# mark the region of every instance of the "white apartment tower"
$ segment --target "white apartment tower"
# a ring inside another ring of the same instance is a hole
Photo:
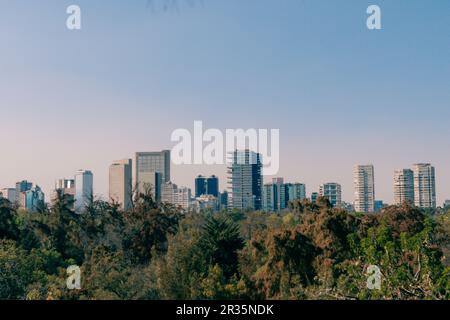
[[[341,207],[342,203],[342,189],[340,184],[336,183],[326,183],[320,186],[320,190],[319,192],[320,196],[327,198],[333,206],[334,207]]]
[[[412,170],[408,169],[402,169],[394,171],[394,205],[401,205],[404,203],[414,204],[414,174]]]
[[[356,165],[353,172],[354,178],[355,201],[354,204],[356,212],[362,212],[367,213],[374,212],[375,191],[374,180],[374,165]]]
[[[425,209],[436,208],[436,199],[435,176],[435,168],[429,164],[413,164],[414,180],[414,200],[415,206]]]

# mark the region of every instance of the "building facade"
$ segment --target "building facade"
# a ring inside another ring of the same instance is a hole
[[[417,207],[424,209],[432,209],[436,208],[436,198],[435,175],[435,168],[429,164],[413,164],[414,180],[414,202]]]
[[[320,190],[319,192],[320,196],[327,198],[329,200],[333,207],[341,207],[342,201],[342,189],[340,184],[336,183],[326,183],[320,186]]]
[[[374,165],[358,165],[354,167],[354,184],[355,200],[354,204],[356,212],[360,212],[367,213],[374,212],[375,191],[374,178]]]
[[[151,189],[154,194],[155,201],[160,201],[161,197],[160,190],[163,184],[171,181],[170,168],[170,163],[171,159],[169,150],[164,150],[160,152],[139,152],[135,154],[135,162],[134,183],[140,193],[146,193]]]
[[[81,170],[81,169],[76,172],[75,177],[75,211],[78,213],[82,213],[86,207],[90,204],[93,199],[93,175],[91,171],[87,170]]]
[[[394,205],[401,205],[404,203],[414,204],[414,174],[412,170],[408,169],[402,169],[394,171]]]
[[[297,200],[302,200],[306,199],[306,188],[305,184],[297,183],[287,183],[289,184],[285,184],[286,202]]]
[[[25,209],[30,212],[38,212],[44,209],[45,205],[45,195],[42,191],[42,189],[38,186],[36,186],[23,193],[25,201],[24,202],[24,209]]]
[[[112,164],[109,169],[109,200],[120,205],[123,210],[129,210],[132,206],[132,198],[133,194],[132,185],[132,159],[125,159],[123,160],[117,161]]]
[[[270,184],[265,184],[263,187],[262,205],[264,211],[280,211],[285,209],[287,204],[286,191],[286,187],[283,178],[274,178]]]
[[[199,175],[195,180],[195,197],[197,198],[203,195],[211,195],[217,198],[218,198],[219,194],[219,180],[214,174],[210,177],[205,177],[201,175]]]
[[[230,204],[232,209],[245,210],[249,209],[254,210],[260,210],[262,207],[262,160],[260,154],[247,150],[240,151],[236,150],[232,155],[231,163],[228,169],[229,179],[229,184],[231,184],[231,195]]]

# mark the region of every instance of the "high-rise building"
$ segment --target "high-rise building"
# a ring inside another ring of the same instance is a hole
[[[25,199],[24,208],[25,209],[30,212],[37,212],[44,209],[45,201],[45,196],[40,187],[36,186],[31,188],[31,189],[27,191],[22,193],[23,194]]]
[[[199,175],[195,180],[195,197],[197,198],[203,195],[211,195],[217,198],[219,195],[219,182],[218,178],[214,175],[208,178],[201,175]]]
[[[59,190],[63,192],[62,193],[67,195],[71,195],[75,196],[76,189],[75,188],[75,180],[73,179],[60,179],[55,182],[55,190]]]
[[[287,183],[289,184],[285,184],[286,194],[286,202],[297,200],[302,200],[306,199],[306,188],[305,184],[297,183]]]
[[[207,195],[211,195],[217,198],[218,198],[219,194],[219,178],[214,175],[210,176],[212,177],[207,178],[206,183]]]
[[[229,178],[229,182],[231,185],[231,193],[230,206],[234,209],[245,210],[247,209],[260,210],[262,206],[262,160],[260,154],[247,150],[241,151],[237,150],[232,153],[231,163],[228,169]]]
[[[228,197],[228,193],[229,192],[225,191],[219,194],[219,196],[220,202],[219,200],[219,205],[221,210],[227,210],[228,208],[228,204],[229,200]]]
[[[414,204],[414,175],[412,170],[408,169],[401,169],[394,172],[394,205],[400,205],[404,203]]]
[[[17,196],[16,189],[14,188],[5,188],[1,190],[0,191],[0,197],[4,197],[3,198],[8,200],[11,203],[16,203],[18,197]]]
[[[374,212],[375,191],[374,178],[374,169],[373,165],[358,165],[354,167],[354,180],[355,200],[354,204],[356,212],[363,212],[365,213]]]
[[[171,182],[167,182],[162,185],[161,192],[161,202],[166,203],[172,204],[185,210],[189,210],[191,203],[192,194],[190,189],[186,187],[179,187]]]
[[[52,203],[56,203],[54,202],[58,200],[58,195],[65,196],[65,197],[69,202],[67,203],[71,210],[72,208],[73,210],[74,204],[76,191],[75,184],[75,180],[73,179],[59,179],[55,181],[55,187],[50,197]]]
[[[263,185],[263,195],[262,199],[263,205],[263,211],[280,211],[286,208],[287,201],[286,196],[286,188],[283,178],[274,178],[272,183]]]
[[[200,175],[196,177],[195,182],[195,196],[196,198],[201,196],[202,195],[207,194],[207,188],[206,181],[206,177]]]
[[[109,200],[119,204],[123,210],[127,210],[131,208],[132,204],[132,159],[123,159],[125,160],[116,161],[110,166],[109,171]]]
[[[315,204],[317,201],[318,196],[319,198],[319,193],[315,192],[314,192],[312,193],[311,194],[311,203]]]
[[[76,172],[75,177],[75,211],[78,213],[82,213],[86,206],[90,204],[93,199],[93,175],[91,171],[81,169]]]
[[[341,207],[342,201],[342,189],[340,184],[336,183],[326,183],[320,186],[320,190],[319,192],[320,196],[327,198],[334,208],[335,207]]]
[[[20,195],[23,193],[27,191],[31,190],[31,189],[33,185],[32,183],[25,180],[22,181],[16,183],[16,201],[14,202],[20,203],[18,204],[22,203],[22,208],[24,205],[24,201],[22,196],[22,201],[21,202]]]
[[[170,176],[170,151],[166,150],[159,152],[138,152],[135,156],[135,184],[139,192],[144,193],[148,192],[151,189],[154,194],[155,200],[158,201],[161,199],[160,189],[162,184],[166,183],[171,181]]]
[[[420,208],[427,209],[432,208],[430,209],[436,208],[436,199],[435,176],[435,168],[429,164],[413,164],[414,180],[414,189],[415,205]]]

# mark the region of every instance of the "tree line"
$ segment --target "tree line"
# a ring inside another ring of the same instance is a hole
[[[171,205],[155,203],[150,194],[139,194],[134,197],[132,209],[123,212],[117,204],[94,200],[87,206],[84,215],[73,212],[73,200],[59,192],[53,204],[38,214],[17,210],[5,199],[0,199],[0,299],[52,300],[95,299],[121,300],[178,299],[424,299],[450,299],[450,213],[430,216],[407,204],[385,208],[378,214],[353,214],[331,206],[327,199],[321,198],[314,204],[306,200],[292,202],[284,213],[271,213],[234,211],[193,213],[185,212]],[[75,264],[81,268],[81,290],[68,290],[66,268]],[[368,266],[377,266],[381,273],[381,285],[379,289],[368,289]]]

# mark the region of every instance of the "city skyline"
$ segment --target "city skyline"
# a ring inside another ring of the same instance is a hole
[[[46,203],[51,203],[57,189],[74,198],[76,212],[82,212],[85,205],[90,201],[91,197],[120,204],[123,209],[130,208],[133,190],[137,188],[141,192],[146,192],[150,186],[157,202],[164,202],[168,199],[178,199],[174,202],[182,201],[184,207],[189,208],[190,199],[198,204],[199,198],[207,196],[200,201],[210,202],[212,196],[220,204],[222,193],[229,194],[232,208],[234,189],[240,194],[238,208],[245,209],[249,203],[256,200],[245,199],[247,191],[254,192],[258,203],[256,207],[267,211],[272,209],[278,211],[287,208],[288,201],[308,198],[314,202],[317,196],[323,196],[329,199],[332,205],[338,207],[354,206],[356,212],[377,212],[380,208],[376,205],[397,205],[408,202],[420,208],[429,209],[444,207],[450,201],[447,197],[441,202],[436,197],[436,184],[435,167],[429,163],[412,164],[412,169],[398,169],[393,171],[393,202],[378,198],[374,188],[376,177],[374,166],[370,164],[353,166],[353,184],[354,200],[348,201],[342,198],[342,185],[336,182],[326,182],[320,185],[318,190],[309,190],[305,184],[298,181],[292,181],[280,176],[269,179],[261,174],[262,155],[251,151],[236,149],[233,153],[233,160],[228,166],[226,180],[221,183],[227,187],[222,188],[218,176],[214,174],[209,177],[198,175],[194,178],[194,188],[187,186],[178,186],[177,181],[169,179],[172,164],[169,160],[171,152],[167,150],[135,153],[135,162],[130,159],[115,160],[109,165],[108,196],[102,196],[95,191],[95,176],[92,171],[80,169],[75,172],[74,179],[56,179],[53,188],[47,192]],[[15,183],[15,188],[0,186],[0,195],[24,207],[36,208],[35,201],[44,201],[44,194],[38,182],[22,180]],[[140,170],[146,173],[145,182],[138,178]],[[178,192],[184,199],[179,200]],[[31,190],[33,194],[25,194]],[[24,198],[30,196],[30,201]],[[27,201],[32,204],[26,206]],[[31,197],[38,199],[33,201]],[[161,176],[165,177],[163,182]]]
[[[22,0],[6,3],[0,13],[0,31],[2,55],[0,62],[0,107],[5,120],[0,127],[5,149],[0,158],[0,187],[7,188],[24,179],[38,183],[48,195],[56,179],[73,176],[76,169],[85,168],[93,171],[95,193],[108,197],[108,169],[114,159],[132,158],[135,151],[171,149],[170,134],[178,128],[190,128],[195,120],[203,120],[206,126],[224,130],[228,128],[280,128],[280,175],[287,182],[306,183],[308,194],[319,191],[320,184],[333,181],[342,185],[342,201],[353,202],[353,165],[360,163],[372,163],[376,171],[375,183],[376,197],[390,203],[394,201],[392,178],[394,170],[411,167],[415,163],[432,163],[436,170],[436,189],[438,206],[450,196],[450,149],[449,140],[450,62],[448,58],[450,52],[448,15],[450,3],[422,1],[377,1],[383,11],[383,31],[369,31],[366,27],[366,11],[369,1],[278,1],[262,0],[256,3],[237,1],[205,1],[205,5],[176,13],[160,14],[145,10],[145,3],[112,1],[106,6],[103,1],[78,0],[83,16],[83,29],[72,33],[66,29],[66,3]],[[216,174],[222,183],[226,180],[226,166],[172,166],[171,176],[176,183],[194,189],[194,176]]]

